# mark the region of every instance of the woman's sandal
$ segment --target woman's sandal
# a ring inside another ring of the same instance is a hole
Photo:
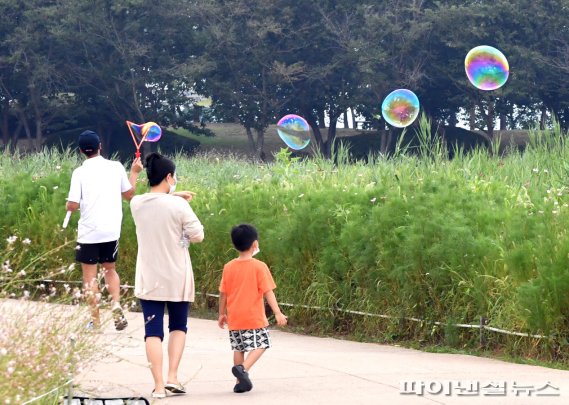
[[[165,385],[165,389],[170,392],[176,394],[185,394],[186,392],[185,388],[180,384],[178,383],[168,383]]]
[[[155,392],[155,390],[153,390],[152,393],[152,398],[159,399],[167,398],[166,397],[166,392]]]

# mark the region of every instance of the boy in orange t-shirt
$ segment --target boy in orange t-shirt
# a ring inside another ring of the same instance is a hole
[[[220,287],[219,314],[218,324],[221,329],[228,324],[231,345],[234,352],[234,365],[231,371],[238,381],[234,388],[234,392],[240,393],[250,391],[253,387],[248,375],[249,370],[271,344],[267,327],[269,323],[266,317],[263,298],[265,298],[273,311],[278,325],[283,326],[287,324],[287,318],[280,310],[273,291],[276,287],[268,267],[265,263],[252,257],[259,252],[258,233],[252,225],[242,224],[232,228],[231,236],[234,247],[239,251],[239,257],[231,261],[224,266]],[[245,359],[245,352],[249,353]]]

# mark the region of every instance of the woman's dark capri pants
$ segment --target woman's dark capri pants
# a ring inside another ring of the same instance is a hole
[[[168,327],[170,332],[177,330],[187,333],[187,322],[191,303],[186,301],[179,302],[146,300],[140,299],[145,322],[145,340],[149,337],[159,337],[162,341],[164,337],[164,315],[165,305],[168,309],[169,319]]]

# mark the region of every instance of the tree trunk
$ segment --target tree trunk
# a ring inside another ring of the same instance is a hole
[[[347,109],[346,109],[343,114],[344,127],[345,129],[349,129],[348,113]]]
[[[547,108],[544,103],[541,109],[540,126],[540,130],[544,130],[545,128],[547,116]]]
[[[485,116],[486,123],[487,129],[487,133],[491,141],[494,137],[494,129],[495,107],[495,103],[492,101],[488,103],[488,111]]]
[[[101,143],[101,155],[108,157],[111,155],[110,153],[111,137],[111,133],[103,124],[99,123],[97,130],[97,134],[99,135]],[[141,157],[144,162],[144,145],[141,145]]]
[[[356,116],[356,112],[354,108],[350,108],[351,112],[351,118],[352,128],[357,129]]]
[[[457,117],[455,112],[452,112],[449,117],[449,126],[452,127],[456,127],[457,123],[458,122]]]
[[[499,129],[502,131],[508,130],[507,129],[507,118],[506,114],[501,113],[499,117],[500,121],[500,125]]]
[[[9,125],[9,101],[6,97],[3,102],[2,111],[2,135],[3,143],[5,147],[7,146],[10,140]]]
[[[382,130],[381,132],[381,136],[380,151],[382,154],[386,154],[387,150],[388,142],[388,137],[387,135],[391,132],[387,132]]]
[[[324,153],[324,144],[321,131],[320,130],[319,124],[312,115],[305,114],[305,118],[310,126],[313,134],[316,141],[316,146],[320,151]]]
[[[318,110],[318,123],[312,128],[326,128],[325,121],[325,112],[324,110],[320,110],[319,112]]]
[[[43,142],[43,135],[42,126],[43,128],[41,116],[36,115],[35,120],[34,118],[35,127],[35,131],[34,150],[36,150],[37,151],[41,149]]]
[[[18,124],[16,128],[16,129],[12,135],[12,143],[11,141],[12,146],[12,150],[15,150],[20,136],[21,132],[23,128],[23,124],[22,121],[18,120]]]
[[[471,131],[476,129],[476,107],[474,106],[472,106],[469,111],[469,128]]]
[[[256,144],[251,128],[247,126],[245,126],[245,128],[248,140],[250,150],[252,154],[257,155]]]
[[[18,118],[22,125],[24,129],[24,131],[28,140],[31,140],[32,138],[31,130],[26,116],[24,112],[21,107],[18,107],[17,112]]]
[[[263,162],[266,161],[266,156],[264,150],[264,140],[265,130],[263,129],[257,129],[256,131],[257,135],[256,150],[257,148],[258,155]]]
[[[336,138],[336,128],[338,117],[339,116],[330,115],[330,125],[328,129],[328,134],[327,139],[325,144],[324,153],[326,157],[331,158],[332,153],[332,149]]]
[[[492,140],[494,135],[494,129],[495,103],[492,101],[488,102],[488,107],[486,112],[484,106],[480,100],[478,105],[486,125],[486,132],[490,140]]]
[[[42,112],[40,107],[40,103],[38,91],[35,86],[29,86],[30,96],[30,100],[33,111],[34,117],[34,126],[35,138],[33,143],[34,145],[34,150],[38,150],[41,148],[43,141],[42,124]]]

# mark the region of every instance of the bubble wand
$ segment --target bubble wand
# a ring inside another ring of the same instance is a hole
[[[72,212],[73,211],[67,211],[66,215],[63,222],[62,227],[63,229],[67,228]]]
[[[155,142],[159,140],[162,134],[161,128],[154,122],[148,122],[144,124],[136,124],[127,120],[126,123],[134,143],[136,150],[135,157],[140,159],[140,149],[144,141]],[[140,137],[140,142],[137,141],[137,137]]]

